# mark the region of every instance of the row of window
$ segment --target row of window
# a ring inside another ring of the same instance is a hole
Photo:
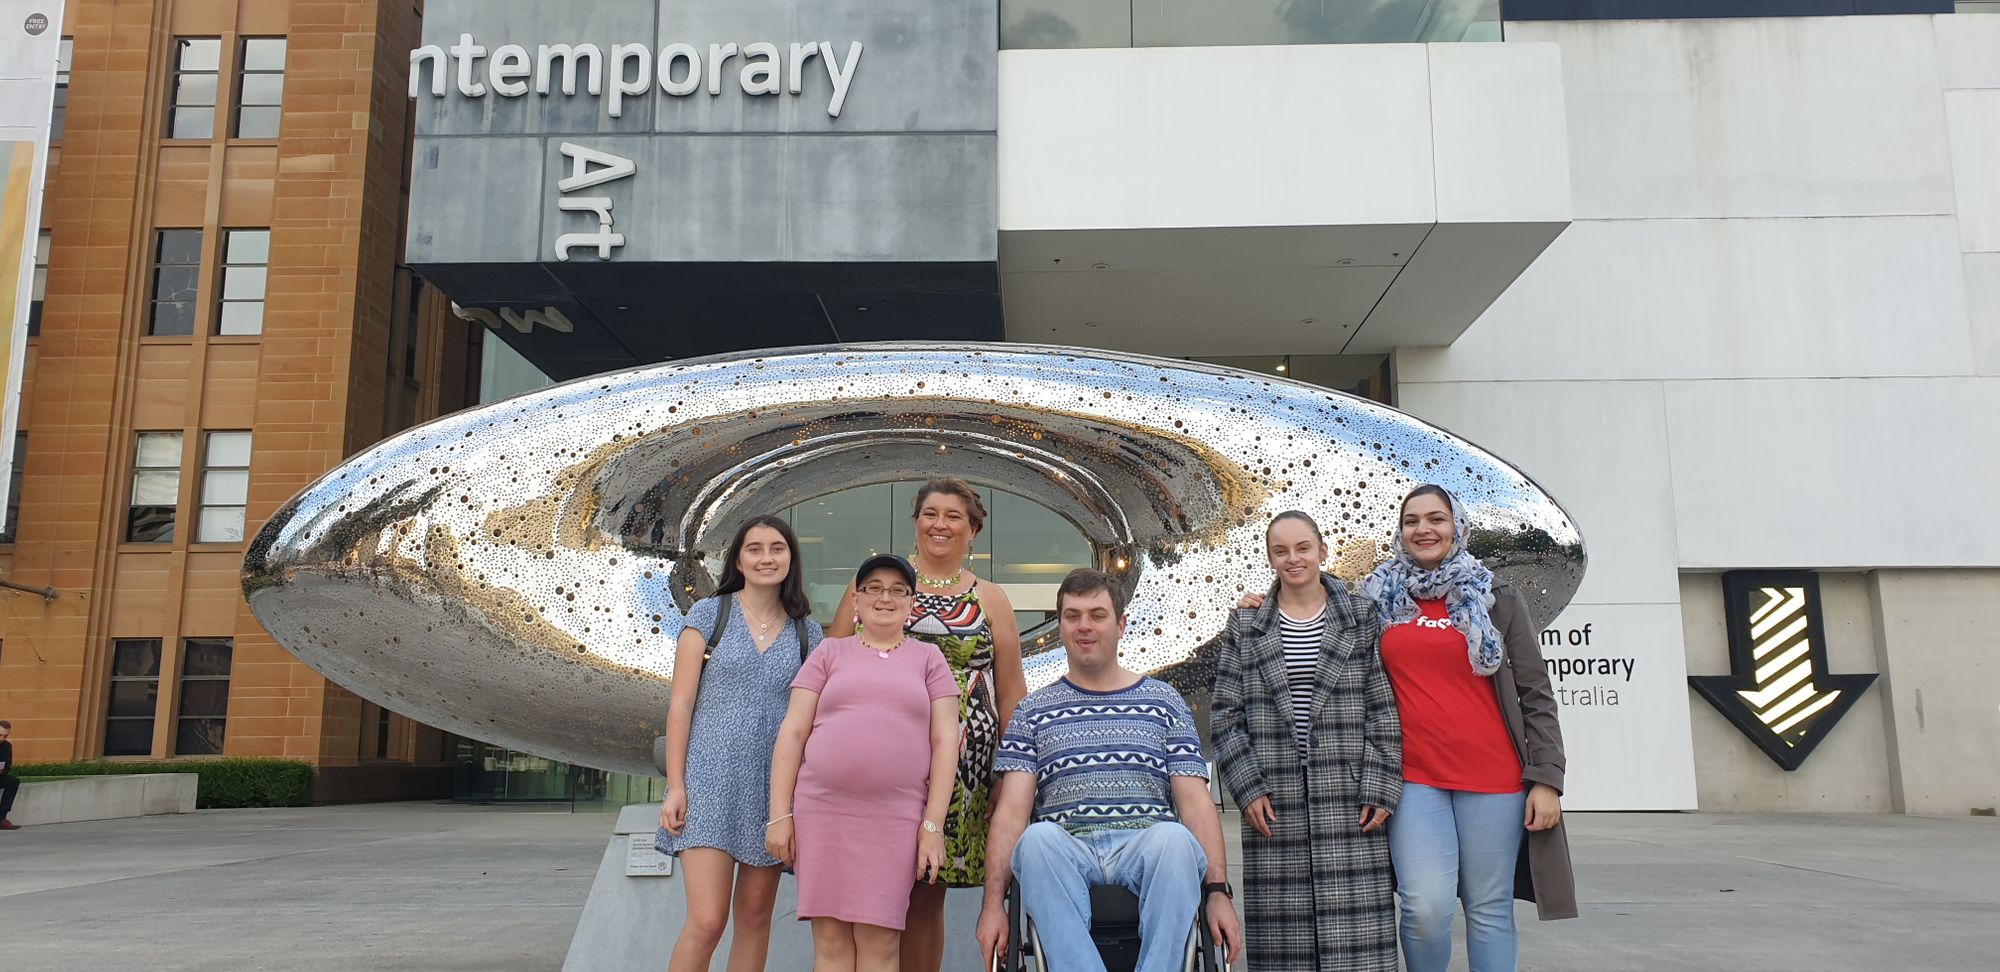
[[[145,333],[155,336],[192,336],[201,316],[198,298],[203,230],[176,228],[156,230],[152,267],[152,287]],[[259,335],[262,331],[270,246],[269,228],[224,229],[221,272],[212,333],[219,335]],[[27,336],[39,336],[46,291],[51,233],[45,229],[38,234]]]
[[[221,39],[216,37],[183,37],[174,39],[174,69],[170,88],[167,123],[168,137],[178,139],[206,139],[214,137],[216,117],[221,109],[218,100]],[[283,37],[241,38],[236,61],[233,137],[251,139],[270,139],[278,136],[283,95],[287,42]],[[51,141],[64,138],[73,53],[73,39],[60,40],[50,132]]]
[[[123,540],[133,543],[171,543],[176,537],[184,434],[177,431],[150,431],[136,433],[134,471]],[[235,543],[243,540],[252,432],[231,430],[205,432],[194,541],[198,543]],[[19,513],[27,432],[19,432],[15,437],[4,528],[0,528],[0,543],[15,542]]]
[[[216,755],[222,752],[226,727],[233,638],[185,638],[181,642],[180,691],[170,755]],[[114,639],[103,751],[105,756],[148,756],[152,753],[154,732],[159,709],[159,689],[163,644],[161,639]]]

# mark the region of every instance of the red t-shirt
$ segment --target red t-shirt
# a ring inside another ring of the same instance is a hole
[[[1404,751],[1403,774],[1405,780],[1441,789],[1485,793],[1513,793],[1522,790],[1521,765],[1499,710],[1493,682],[1472,670],[1465,636],[1452,625],[1443,599],[1419,599],[1419,617],[1387,629],[1381,639],[1381,658],[1395,694],[1400,716]]]

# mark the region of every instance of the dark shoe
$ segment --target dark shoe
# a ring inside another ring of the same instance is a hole
[[[22,829],[20,826],[6,820],[0,820],[0,831],[9,831]]]

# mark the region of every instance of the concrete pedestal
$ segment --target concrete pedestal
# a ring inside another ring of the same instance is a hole
[[[678,865],[671,876],[626,877],[630,834],[653,834],[657,828],[659,808],[656,803],[624,807],[605,849],[592,889],[564,962],[565,972],[658,972],[665,967],[686,913],[685,883]],[[773,917],[768,969],[810,969],[812,952],[809,924],[797,920],[796,886],[790,874],[781,880]],[[945,970],[975,970],[981,967],[972,931],[978,916],[981,892],[973,888],[950,892],[946,905],[947,941]],[[725,967],[730,942],[727,933],[711,963],[714,969]]]

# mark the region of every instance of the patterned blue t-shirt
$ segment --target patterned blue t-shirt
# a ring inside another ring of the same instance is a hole
[[[1082,690],[1065,679],[1028,694],[1014,710],[994,763],[995,772],[1032,772],[1038,781],[1034,820],[1054,822],[1074,834],[1097,829],[1136,829],[1176,817],[1171,796],[1170,776],[1209,777],[1190,709],[1180,694],[1162,681],[1147,677],[1124,689],[1107,692]]]

